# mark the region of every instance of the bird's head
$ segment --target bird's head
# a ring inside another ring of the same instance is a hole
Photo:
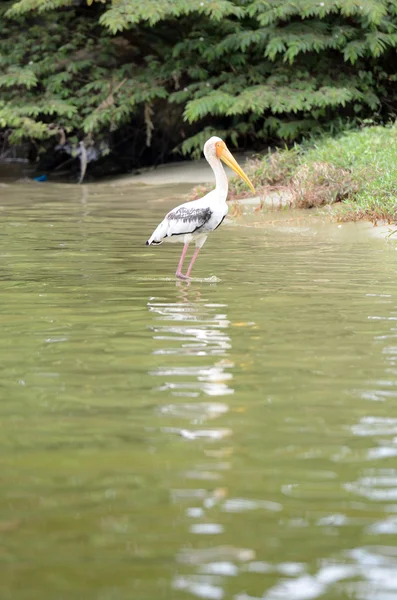
[[[256,191],[253,185],[245,173],[231,153],[222,139],[216,136],[212,136],[204,145],[204,154],[207,160],[211,163],[213,159],[220,159],[245,181],[255,195]]]

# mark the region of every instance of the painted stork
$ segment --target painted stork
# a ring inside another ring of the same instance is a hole
[[[195,261],[200,250],[206,241],[208,234],[219,227],[228,213],[228,206],[226,202],[228,191],[228,179],[222,164],[221,160],[241,177],[255,194],[255,190],[251,182],[228,149],[225,143],[221,138],[213,136],[204,144],[204,155],[214,173],[216,185],[213,190],[200,199],[179,205],[167,214],[164,219],[153,232],[146,245],[160,244],[164,241],[182,241],[184,245],[176,273],[177,278],[189,279]],[[189,245],[194,240],[196,248],[185,276],[182,273],[183,264]]]

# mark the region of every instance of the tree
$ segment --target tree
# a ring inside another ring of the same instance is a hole
[[[128,130],[138,139],[141,147],[150,147],[153,140],[163,140],[166,155],[176,146],[186,155],[200,152],[205,139],[215,131],[236,145],[262,143],[272,140],[293,140],[324,127],[330,130],[367,118],[382,120],[393,117],[396,107],[396,78],[393,65],[397,40],[397,6],[394,0],[201,0],[102,0],[21,0],[6,3],[1,15],[0,56],[0,128],[11,145],[27,139],[40,151],[52,151],[57,143],[76,151],[79,141],[97,149],[97,156],[116,146]]]

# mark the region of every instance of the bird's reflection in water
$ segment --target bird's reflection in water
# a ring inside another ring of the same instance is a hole
[[[231,385],[233,363],[230,359],[231,341],[228,331],[230,323],[227,316],[227,305],[208,302],[199,289],[184,282],[178,282],[176,301],[168,302],[152,297],[148,303],[149,310],[155,315],[153,327],[153,336],[155,343],[153,353],[159,357],[159,366],[149,373],[157,380],[155,389],[175,399],[172,403],[162,403],[159,409],[161,413],[170,418],[186,419],[186,424],[195,428],[165,429],[170,432],[177,432],[184,437],[191,439],[202,438],[221,439],[232,434],[227,428],[215,429],[198,429],[197,425],[201,426],[209,420],[216,419],[229,411],[229,404],[219,401],[219,397],[232,395],[235,391]],[[218,397],[216,402],[209,401],[208,397]]]
[[[177,298],[171,303],[158,298],[151,298],[148,306],[154,317],[153,329],[154,353],[160,358],[158,367],[149,373],[159,381],[154,388],[170,398],[171,402],[161,404],[159,411],[169,426],[161,428],[166,434],[179,435],[186,439],[186,443],[199,443],[199,460],[184,472],[180,488],[170,490],[172,502],[180,506],[186,517],[186,543],[175,558],[179,566],[172,584],[173,589],[189,593],[196,597],[215,599],[225,597],[221,577],[233,574],[237,564],[253,559],[253,551],[213,543],[214,537],[224,533],[224,525],[213,518],[214,510],[225,501],[228,493],[224,479],[227,472],[231,469],[232,441],[232,431],[225,423],[230,407],[226,401],[220,401],[220,397],[230,398],[234,391],[232,370],[234,365],[230,358],[232,344],[229,332],[230,323],[227,314],[227,305],[208,301],[203,293],[187,281],[177,285]],[[205,571],[212,564],[215,568],[222,562],[224,572],[216,574]],[[172,420],[185,423],[183,427],[173,427]],[[203,546],[206,536],[213,541]],[[216,402],[208,399],[216,395]],[[196,539],[199,547],[195,549]]]
[[[232,378],[231,370],[233,363],[227,358],[232,345],[228,333],[229,321],[226,313],[227,305],[207,302],[199,290],[182,284],[178,288],[178,299],[174,302],[166,302],[153,298],[148,302],[149,310],[157,315],[153,329],[155,341],[165,343],[154,349],[154,355],[179,356],[184,359],[177,367],[174,360],[171,365],[166,361],[149,374],[160,377],[163,381],[157,389],[164,391],[170,391],[172,396],[197,398],[204,394],[208,396],[222,396],[231,394],[235,391],[230,385]],[[203,409],[211,414],[227,411],[227,405],[213,405],[200,403],[197,407],[199,412]],[[219,357],[218,361],[208,360],[212,357]]]

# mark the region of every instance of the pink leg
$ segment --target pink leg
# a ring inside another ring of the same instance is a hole
[[[194,263],[197,257],[200,250],[200,248],[196,248],[196,249],[192,257],[190,264],[186,273],[186,277],[190,277],[190,274],[192,270],[193,266]]]
[[[179,277],[183,278],[182,269],[184,261],[189,245],[189,243],[185,243],[184,247],[181,254],[180,261],[179,261],[176,273],[176,276]]]

